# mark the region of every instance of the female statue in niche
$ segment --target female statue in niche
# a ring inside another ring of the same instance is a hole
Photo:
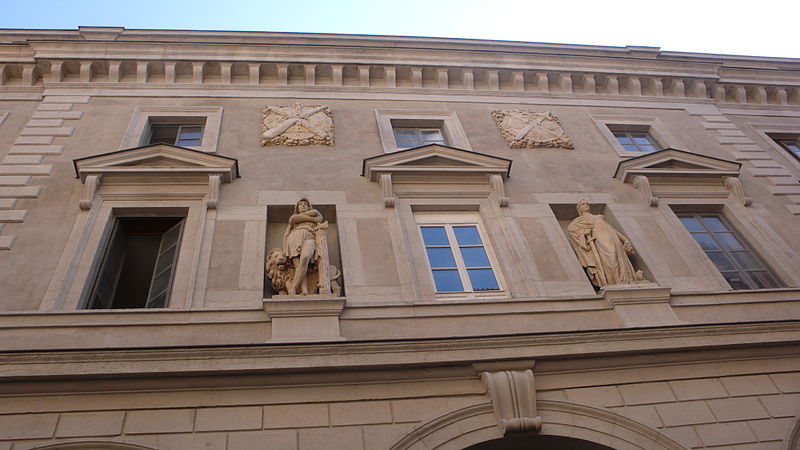
[[[583,199],[576,206],[579,216],[570,223],[567,228],[572,246],[581,264],[585,269],[593,285],[600,287],[616,284],[632,284],[643,280],[642,271],[635,271],[627,255],[633,254],[634,250],[629,240],[606,222],[603,215],[591,214],[588,201]]]
[[[291,261],[294,268],[294,277],[286,283],[287,295],[297,295],[298,289],[303,296],[309,293],[308,280],[310,272],[319,272],[319,263],[321,256],[317,248],[318,234],[324,219],[317,210],[313,209],[309,201],[304,197],[299,200],[294,207],[294,211],[290,218],[283,239],[283,251],[287,258]]]

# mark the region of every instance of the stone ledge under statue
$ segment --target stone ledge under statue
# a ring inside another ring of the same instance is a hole
[[[319,294],[300,296],[277,295],[263,300],[263,307],[271,322],[271,337],[269,342],[303,342],[340,341],[344,340],[340,331],[339,318],[346,302],[345,298]]]

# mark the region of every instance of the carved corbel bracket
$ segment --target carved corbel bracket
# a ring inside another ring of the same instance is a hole
[[[206,204],[208,209],[216,209],[218,204],[220,194],[221,186],[221,177],[218,175],[209,175],[209,186],[207,196],[207,200]]]
[[[384,200],[384,207],[390,208],[395,206],[395,198],[392,185],[392,174],[381,174],[379,180],[380,185],[382,192]]]
[[[735,198],[744,206],[751,206],[752,202],[752,198],[746,196],[743,186],[740,179],[736,177],[729,177],[724,177],[723,182],[725,188],[732,191]]]
[[[649,206],[657,206],[659,199],[653,195],[649,180],[646,176],[642,175],[638,175],[633,177],[632,183],[635,189],[640,192],[645,201],[648,202]]]
[[[480,377],[492,402],[497,420],[503,434],[528,431],[540,431],[542,426],[542,418],[537,415],[534,377],[531,369],[525,370],[507,370],[492,372],[481,372]]]
[[[79,202],[79,206],[81,210],[90,210],[96,196],[97,191],[99,187],[102,175],[90,175],[86,177],[85,182],[83,196]]]
[[[510,199],[505,195],[504,184],[502,176],[497,174],[489,174],[490,181],[492,188],[498,196],[499,202],[500,207],[508,207]]]

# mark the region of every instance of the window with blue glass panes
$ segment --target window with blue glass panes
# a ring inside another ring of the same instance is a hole
[[[494,291],[500,291],[501,288],[490,258],[486,243],[477,224],[445,223],[441,224],[420,224],[420,229],[435,287],[437,293],[456,293]]]

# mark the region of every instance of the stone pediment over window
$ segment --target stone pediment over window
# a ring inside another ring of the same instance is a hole
[[[741,164],[736,162],[675,149],[670,148],[622,161],[618,164],[614,178],[633,185],[651,206],[657,205],[659,197],[680,198],[726,198],[732,193],[744,206],[749,206],[751,201],[744,193],[739,177]]]
[[[233,158],[165,144],[157,144],[94,155],[73,160],[76,175],[85,185],[84,195],[80,202],[81,209],[89,210],[101,185],[108,187],[101,192],[105,197],[121,200],[129,198],[158,200],[163,199],[186,199],[207,197],[207,206],[215,209],[219,194],[220,185],[239,177],[238,161]]]
[[[394,206],[395,199],[405,197],[426,198],[459,197],[487,197],[495,192],[501,206],[508,206],[508,199],[504,193],[504,180],[509,176],[512,160],[504,158],[436,144],[424,146],[368,158],[363,161],[362,175],[381,184],[386,208]]]

